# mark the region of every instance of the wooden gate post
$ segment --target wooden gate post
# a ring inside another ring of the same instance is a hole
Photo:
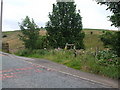
[[[99,47],[96,47],[95,54],[95,58],[97,56],[99,51]]]

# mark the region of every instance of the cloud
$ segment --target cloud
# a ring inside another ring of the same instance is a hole
[[[55,3],[55,0],[52,1],[54,2],[48,2],[48,0],[45,0],[41,2],[40,0],[4,0],[3,19],[3,32],[4,30],[6,31],[8,30],[19,29],[18,24],[18,22],[21,22],[23,18],[24,19],[27,15],[28,16],[34,19],[34,21],[40,25],[41,26],[46,26],[43,24],[49,20],[48,17],[48,13],[51,12],[52,8],[52,4]],[[15,25],[12,25],[13,24]]]
[[[41,26],[45,26],[45,23],[49,20],[48,15],[52,10],[52,4],[57,2],[55,1],[57,0],[50,0],[52,1],[46,0],[4,0],[3,18],[3,31],[14,30],[15,30],[19,29],[18,24],[18,22],[21,22],[26,16],[30,16],[28,17],[33,18],[37,25]],[[86,28],[95,28],[112,29],[116,29],[115,27],[111,27],[110,24],[111,24],[108,20],[107,16],[111,14],[110,12],[105,10],[106,8],[106,6],[102,5],[102,6],[96,3],[95,1],[91,0],[75,0],[75,2],[77,5],[77,9],[80,9],[83,22],[83,27]]]

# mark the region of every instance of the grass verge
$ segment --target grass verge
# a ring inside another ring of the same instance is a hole
[[[96,64],[96,60],[92,53],[88,52],[80,55],[77,55],[77,57],[74,57],[73,51],[57,50],[31,50],[33,51],[29,50],[25,49],[27,50],[23,50],[17,53],[16,54],[20,56],[31,57],[37,58],[50,60],[54,62],[56,62],[60,64],[62,64],[75,69],[91,73],[98,74],[104,76],[105,76],[116,79],[120,78],[118,70],[118,67],[116,66],[107,66],[101,65],[97,63]]]

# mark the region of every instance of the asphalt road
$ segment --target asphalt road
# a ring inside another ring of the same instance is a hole
[[[46,67],[42,67],[37,64],[37,65],[34,63],[30,63],[22,59],[11,56],[8,56],[0,54],[0,58],[2,55],[2,70],[0,72],[0,78],[2,81],[2,88],[106,88],[108,87],[100,84],[88,81],[78,78],[76,78],[72,76],[55,71],[50,69]]]

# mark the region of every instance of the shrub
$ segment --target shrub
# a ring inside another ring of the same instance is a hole
[[[49,44],[48,40],[46,36],[39,36],[39,37],[36,43],[35,47],[38,49],[40,49],[49,48]]]
[[[118,56],[115,54],[116,53],[110,50],[105,50],[103,51],[99,51],[97,58],[99,60],[96,62],[102,65],[109,66],[118,66],[119,64]]]
[[[108,31],[100,36],[101,40],[104,44],[105,48],[106,46],[114,50],[115,52],[116,50],[116,54],[120,57],[120,31],[113,33],[109,31]]]
[[[33,49],[32,54],[45,55],[49,52],[48,51],[43,49],[39,50],[34,50]]]
[[[113,37],[112,39],[113,34],[114,33],[112,33],[108,31],[106,32],[100,36],[101,41],[104,43],[104,46],[109,45],[113,43]]]
[[[32,50],[28,49],[23,49],[25,50],[18,51],[16,54],[20,56],[29,56],[32,52]]]
[[[93,33],[94,32],[90,32],[91,36]]]
[[[105,33],[104,29],[102,32],[103,33]]]
[[[1,36],[4,38],[8,36],[6,35]]]

